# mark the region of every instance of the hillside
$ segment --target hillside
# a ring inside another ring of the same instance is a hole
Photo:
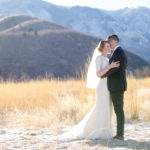
[[[88,57],[92,54],[94,49],[97,45],[100,40],[99,38],[81,33],[73,30],[68,29],[58,24],[57,24],[32,17],[28,17],[23,15],[18,15],[10,17],[1,20],[0,23],[4,25],[8,22],[13,22],[9,28],[0,31],[0,64],[1,76],[5,78],[9,78],[10,76],[14,76],[18,79],[24,74],[31,78],[39,77],[39,76],[43,77],[47,73],[52,75],[55,77],[76,77],[76,73],[81,71],[81,69],[84,69],[84,66],[87,61]],[[128,70],[134,70],[134,69],[149,65],[148,63],[141,58],[129,52],[126,52],[129,60]],[[29,20],[23,19],[20,22],[20,18],[30,18]]]
[[[131,52],[141,57],[150,63],[149,55],[150,57],[150,34],[149,30],[150,22],[150,16],[149,18],[150,9],[145,7],[131,8],[126,8],[119,10],[114,11],[110,11],[99,9],[92,8],[88,7],[81,7],[77,6],[73,7],[64,7],[52,4],[42,0],[28,0],[24,1],[16,0],[0,0],[0,17],[17,14],[24,14],[30,16],[36,17],[63,25],[63,26],[83,33],[92,35],[101,38],[106,39],[107,35],[115,33],[118,34],[121,40],[121,45],[127,49]]]

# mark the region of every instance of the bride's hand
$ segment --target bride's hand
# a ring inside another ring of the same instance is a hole
[[[113,62],[110,64],[110,68],[115,68],[120,66],[120,65],[119,61],[115,61],[117,62]]]

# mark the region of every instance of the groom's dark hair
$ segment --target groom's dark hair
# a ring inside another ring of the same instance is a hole
[[[113,35],[109,35],[107,39],[110,40],[112,39],[119,42],[119,37],[115,34],[111,34]]]

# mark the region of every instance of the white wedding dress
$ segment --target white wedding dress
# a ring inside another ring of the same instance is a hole
[[[97,84],[96,89],[96,100],[95,104],[91,110],[80,122],[65,133],[64,133],[57,138],[60,138],[61,140],[65,140],[84,139],[107,139],[112,138],[113,134],[112,123],[112,103],[110,99],[110,95],[107,86],[107,78],[103,78],[103,79],[100,78]],[[96,59],[96,71],[99,71],[105,68],[109,64],[108,59],[102,56],[102,55],[98,55]]]

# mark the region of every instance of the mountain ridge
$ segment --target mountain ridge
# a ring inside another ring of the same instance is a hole
[[[80,71],[85,69],[85,63],[87,63],[87,59],[92,57],[93,51],[101,39],[90,35],[84,34],[74,30],[68,29],[67,28],[55,23],[46,21],[36,18],[36,22],[34,17],[30,18],[29,22],[22,20],[22,22],[18,21],[20,25],[21,24],[27,23],[27,26],[19,26],[15,24],[14,26],[18,26],[18,29],[14,32],[11,25],[6,31],[0,31],[0,64],[1,76],[6,79],[10,76],[15,76],[18,80],[24,74],[30,78],[43,77],[47,74],[50,74],[56,77],[62,78],[67,77],[73,77],[75,78],[77,74],[80,74]],[[132,71],[138,68],[139,69],[143,67],[150,66],[148,63],[141,58],[135,55],[130,52],[126,51],[129,63],[128,67],[128,71]],[[20,16],[12,16],[12,19],[10,16],[6,19],[9,19],[13,22],[17,20],[17,17],[20,21],[21,14]],[[50,27],[45,29],[45,26]],[[25,17],[22,15],[23,19]]]
[[[150,19],[149,15],[150,9],[145,7],[131,8],[127,8],[114,11],[108,11],[101,9],[86,7],[77,6],[71,7],[66,7],[58,5],[53,4],[45,1],[39,0],[38,1],[32,0],[23,1],[17,0],[12,1],[10,0],[4,0],[0,2],[0,12],[1,16],[6,16],[12,14],[25,14],[31,16],[37,17],[42,19],[54,22],[60,24],[65,27],[76,30],[83,33],[88,34],[99,37],[105,39],[108,35],[113,33],[118,34],[121,40],[121,45],[135,54],[150,62],[149,56],[150,52],[149,48],[150,46],[150,33],[149,29],[150,23]],[[124,16],[120,16],[122,13]]]

